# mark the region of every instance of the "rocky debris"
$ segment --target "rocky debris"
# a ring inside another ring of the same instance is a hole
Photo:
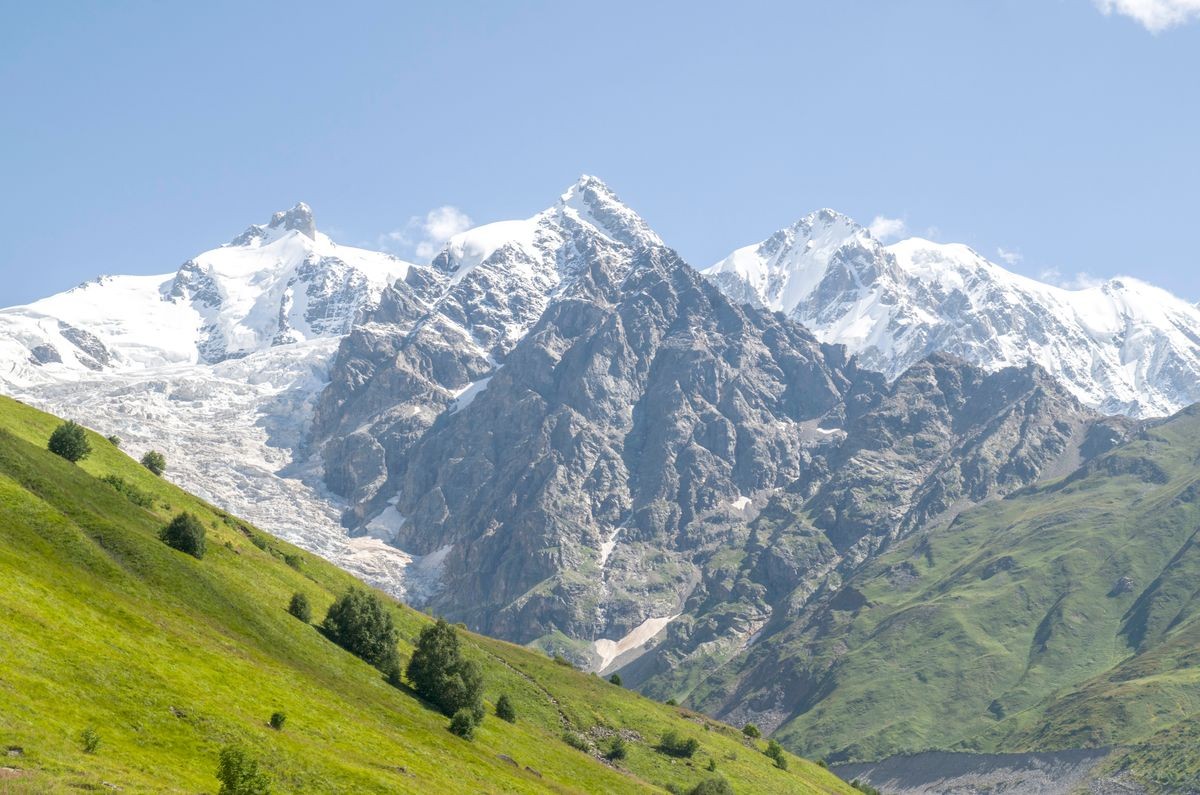
[[[31,349],[31,362],[38,365],[63,362],[61,356],[56,348],[49,344],[39,344]]]
[[[1091,786],[1101,764],[1109,754],[1108,748],[1032,754],[981,754],[933,752],[893,757],[877,762],[833,766],[831,770],[846,781],[862,780],[890,795],[971,795],[1010,793],[1014,795],[1070,795]],[[1139,788],[1121,792],[1144,792]]]
[[[1121,576],[1115,583],[1107,595],[1110,597],[1114,597],[1133,592],[1136,586],[1134,579],[1128,576]]]

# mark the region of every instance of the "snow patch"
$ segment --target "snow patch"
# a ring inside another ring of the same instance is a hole
[[[593,651],[599,656],[599,663],[596,668],[597,673],[603,673],[608,666],[619,657],[629,651],[639,648],[657,635],[671,622],[678,618],[681,612],[671,616],[652,618],[647,619],[619,640],[600,639],[593,641]]]
[[[735,510],[745,510],[751,503],[751,499],[740,494],[737,498],[727,503]]]

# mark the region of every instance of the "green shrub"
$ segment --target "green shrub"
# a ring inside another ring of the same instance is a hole
[[[861,782],[857,779],[851,782],[851,787],[867,795],[882,795],[881,791],[864,782]]]
[[[139,462],[156,476],[161,476],[167,467],[165,456],[158,451],[150,450],[145,453]]]
[[[463,709],[469,709],[480,720],[483,715],[482,695],[483,689],[482,671],[478,664],[462,658],[457,631],[441,618],[435,623],[422,629],[406,671],[408,680],[421,696],[437,706],[447,715],[453,715]]]
[[[175,549],[189,554],[198,559],[203,558],[206,548],[206,531],[202,523],[194,516],[186,511],[177,515],[160,533],[160,540]]]
[[[311,619],[311,608],[308,600],[305,594],[301,592],[296,592],[292,596],[287,609],[290,614],[303,622],[308,623]]]
[[[114,434],[106,437],[107,441],[115,447],[120,449],[122,442],[120,437]]]
[[[708,764],[706,765],[706,769],[711,772],[716,770],[717,766],[715,758],[710,757]]]
[[[352,588],[331,606],[322,624],[322,628],[334,642],[382,671],[388,671],[395,665],[398,658],[397,643],[399,637],[391,615],[378,595],[358,588]]]
[[[285,713],[281,711],[277,711],[271,714],[269,721],[269,725],[277,731],[281,731],[287,720],[287,717]]]
[[[290,567],[298,571],[303,567],[303,559],[299,554],[293,553],[288,553],[284,555],[284,562]]]
[[[676,731],[672,730],[663,734],[657,747],[659,751],[668,755],[681,758],[691,758],[700,747],[699,741],[694,738],[683,738]]]
[[[788,769],[788,763],[782,747],[776,740],[771,739],[768,744],[767,749],[764,751],[765,755],[772,759],[778,768],[784,770]]]
[[[139,507],[150,508],[153,504],[153,495],[143,491],[117,475],[110,474],[103,477],[102,481],[124,496],[131,502]]]
[[[605,757],[612,761],[618,761],[626,758],[628,752],[626,743],[624,739],[618,735],[614,739]]]
[[[226,746],[220,753],[218,770],[216,776],[221,783],[218,795],[270,795],[270,781],[266,774],[259,770],[258,762],[239,746]]]
[[[261,550],[267,550],[269,546],[267,539],[263,536],[259,534],[251,533],[249,536],[251,543]]]
[[[731,785],[724,778],[718,777],[714,777],[701,782],[688,791],[688,795],[734,795],[734,791]]]
[[[495,705],[495,712],[497,717],[507,722],[512,723],[516,723],[516,713],[515,708],[507,694],[501,694]]]
[[[673,697],[667,699],[663,704],[670,706],[678,706],[678,701]]]
[[[84,753],[90,754],[94,754],[100,745],[101,739],[97,731],[92,727],[87,727],[79,734],[79,743]]]
[[[590,745],[584,735],[578,732],[569,731],[564,733],[563,737],[563,741],[572,747],[585,753],[590,753]]]
[[[617,686],[622,686],[622,680],[619,674],[615,673],[609,677],[609,682]]]
[[[751,723],[746,723],[742,729],[742,733],[747,737],[756,739],[761,737],[761,732],[755,724]]]
[[[472,740],[478,723],[478,719],[475,713],[469,708],[462,708],[455,712],[449,725],[449,730],[454,734],[466,740]]]
[[[48,444],[49,451],[73,463],[77,462],[87,457],[91,451],[91,446],[86,436],[85,428],[72,421],[67,421],[56,428],[49,437]]]
[[[567,667],[574,667],[574,665],[560,653],[554,653],[553,660],[556,664]]]

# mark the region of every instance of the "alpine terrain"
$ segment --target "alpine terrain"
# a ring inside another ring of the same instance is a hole
[[[122,437],[131,453],[162,448],[173,480],[423,609],[479,632],[543,650],[660,699],[673,699],[735,723],[753,722],[797,750],[835,762],[874,761],[899,752],[942,750],[1005,752],[1094,748],[1143,787],[1160,749],[1180,747],[1195,735],[1197,657],[1186,577],[1197,444],[1190,405],[1200,400],[1200,309],[1133,278],[1070,291],[1014,275],[963,246],[912,239],[885,246],[849,218],[824,209],[701,272],[692,268],[600,180],[585,175],[533,218],[487,224],[453,236],[428,264],[333,244],[301,204],[162,277],[109,277],[0,315],[4,388],[26,401]],[[1171,774],[1190,782],[1188,762]]]

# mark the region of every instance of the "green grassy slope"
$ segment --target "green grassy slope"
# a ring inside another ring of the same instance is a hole
[[[130,792],[216,792],[217,754],[225,743],[242,743],[264,762],[279,792],[656,792],[671,786],[685,789],[712,775],[705,770],[710,758],[738,792],[850,793],[849,787],[815,765],[792,757],[789,771],[780,771],[736,730],[684,710],[662,705],[513,645],[464,633],[467,652],[485,666],[489,707],[503,691],[517,704],[518,723],[510,726],[489,714],[472,743],[449,734],[446,719],[284,611],[293,592],[307,593],[317,622],[333,599],[356,581],[328,563],[264,535],[157,478],[98,436],[91,436],[94,453],[77,467],[45,451],[45,442],[58,420],[9,399],[0,399],[0,749],[21,748],[0,759],[0,793],[102,791],[105,781]],[[199,562],[158,542],[157,533],[173,514],[186,509],[198,515],[208,528],[208,554]],[[610,730],[630,730],[645,739],[631,743],[629,757],[614,768],[562,741],[565,729],[598,736]],[[667,728],[701,740],[694,760],[671,760],[652,749]],[[405,659],[427,617],[395,603]],[[155,497],[151,509],[139,507],[98,477],[116,474]],[[95,754],[85,754],[76,738],[85,727],[95,727],[102,740]],[[266,725],[276,709],[289,715],[282,732]],[[298,554],[298,569],[282,559]]]
[[[1200,746],[1194,745],[1200,720],[1200,411],[1193,407],[1068,477],[964,513],[948,527],[900,543],[842,585],[853,596],[770,639],[777,663],[807,672],[813,690],[794,718],[776,733],[790,747],[813,755],[866,759],[925,749],[1015,751],[1132,745],[1121,761],[1145,777],[1160,776],[1164,757],[1172,757],[1175,780],[1199,783]]]

